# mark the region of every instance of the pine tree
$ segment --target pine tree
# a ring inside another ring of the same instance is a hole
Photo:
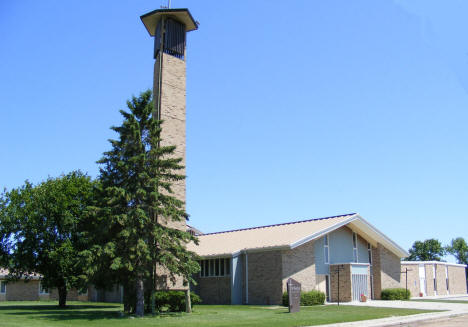
[[[119,134],[118,140],[110,140],[112,149],[104,154],[102,159],[97,162],[102,165],[100,172],[100,180],[101,200],[96,209],[98,219],[95,223],[97,234],[107,231],[103,236],[96,236],[101,245],[92,247],[98,256],[100,263],[109,267],[99,267],[110,269],[119,282],[124,285],[126,309],[132,307],[135,299],[132,294],[136,294],[135,314],[141,317],[144,313],[144,294],[146,285],[153,293],[154,287],[156,265],[163,267],[168,271],[172,281],[175,282],[177,276],[183,276],[185,283],[193,282],[192,275],[199,269],[195,254],[187,250],[185,246],[189,241],[197,242],[196,238],[186,231],[171,228],[160,222],[166,219],[178,222],[188,218],[184,208],[184,202],[175,197],[172,188],[172,184],[185,178],[180,172],[182,159],[174,157],[175,146],[161,146],[161,132],[162,122],[153,117],[153,105],[151,91],[146,91],[126,102],[129,111],[120,110],[124,119],[121,126],[110,128]]]

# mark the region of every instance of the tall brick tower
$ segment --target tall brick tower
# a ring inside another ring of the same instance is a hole
[[[161,145],[176,145],[175,157],[184,159],[182,163],[185,167],[186,146],[186,33],[197,29],[197,24],[190,13],[188,9],[159,9],[145,14],[140,17],[150,35],[154,37],[154,78],[153,82],[154,116],[163,121],[161,136],[162,140]],[[169,280],[167,270],[160,266],[155,266],[156,283],[155,287],[160,290],[169,289],[186,291],[188,310],[190,306],[188,287],[184,285],[182,277],[177,278],[175,285]],[[173,184],[173,190],[177,198],[185,202],[186,194],[185,180]],[[186,221],[173,221],[163,217],[158,217],[160,223],[175,228],[183,230],[187,230]],[[185,169],[181,173],[185,174]]]
[[[150,35],[154,37],[154,73],[153,88],[155,116],[164,121],[162,128],[162,145],[176,145],[176,156],[183,159],[183,163],[185,167],[186,138],[186,33],[197,29],[197,24],[190,13],[188,9],[159,9],[145,14],[140,17]],[[174,184],[173,189],[177,198],[185,202],[186,188],[184,180]],[[186,221],[166,221],[170,227],[186,230]],[[181,173],[185,174],[185,170]]]

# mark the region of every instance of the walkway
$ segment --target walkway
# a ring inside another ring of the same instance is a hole
[[[468,303],[437,302],[401,301],[382,301],[374,300],[363,303],[359,302],[340,303],[340,305],[351,305],[375,307],[383,307],[404,308],[430,310],[446,310],[442,312],[425,313],[408,316],[391,317],[387,318],[353,322],[324,325],[321,327],[376,327],[399,326],[420,326],[429,327],[428,322],[438,323],[433,326],[443,327],[441,326],[452,326],[442,324],[450,318],[457,317],[454,321],[453,326],[464,326],[468,326]],[[423,299],[428,299],[468,301],[468,295],[457,295],[438,297],[426,297]],[[426,321],[426,325],[422,324]],[[460,324],[456,325],[455,322]]]

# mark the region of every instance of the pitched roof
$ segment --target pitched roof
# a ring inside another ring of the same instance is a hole
[[[350,227],[375,245],[378,242],[400,257],[406,257],[408,253],[366,221],[359,215],[355,213],[315,219],[242,229],[199,235],[199,246],[192,243],[188,244],[188,249],[203,257],[230,256],[235,255],[242,251],[261,251],[275,249],[291,249],[324,235],[345,225],[349,225]]]

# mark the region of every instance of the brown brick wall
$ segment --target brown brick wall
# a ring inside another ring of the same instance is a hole
[[[26,282],[22,281],[14,282],[9,282],[6,287],[6,297],[5,297],[7,301],[27,301],[25,300],[32,301],[39,300],[39,281],[35,280],[33,280]]]
[[[248,253],[248,304],[281,304],[282,298],[282,255],[281,251],[264,251],[266,252]]]
[[[400,258],[399,258],[379,243],[377,246],[372,248],[373,269],[374,289],[374,297],[377,299],[381,299],[381,290],[388,288],[396,288],[400,287],[401,273]]]
[[[465,269],[464,267],[456,266],[450,266],[449,264],[448,268],[449,278],[449,288],[450,294],[466,294],[467,292]]]
[[[301,283],[301,291],[309,291],[317,288],[314,258],[314,242],[309,242],[294,249],[282,251],[282,292],[287,292],[286,284],[288,279],[292,278]]]
[[[341,265],[339,264],[331,264],[330,267],[331,302],[338,302],[338,274],[339,276],[339,300],[342,302],[348,302],[352,301],[352,294],[351,271],[351,264],[345,264]],[[342,266],[344,268],[338,273],[335,268]]]
[[[197,280],[198,285],[194,289],[196,293],[200,296],[204,304],[231,304],[231,276],[226,276],[224,277],[198,277]]]

